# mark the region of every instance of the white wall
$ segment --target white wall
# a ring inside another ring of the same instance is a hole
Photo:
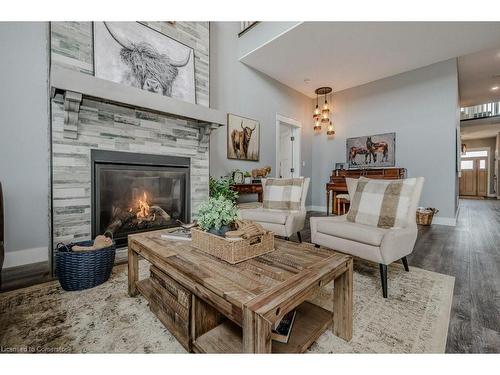
[[[302,123],[302,143],[301,154],[306,166],[302,166],[301,174],[305,176],[311,176],[310,161],[311,154],[310,143],[311,115],[310,99],[302,94],[239,62],[238,57],[238,42],[239,22],[216,22],[211,24],[210,96],[210,106],[223,111],[259,120],[261,125],[260,148],[260,158],[259,162],[240,161],[227,159],[226,150],[227,127],[222,127],[212,132],[210,147],[210,174],[215,177],[220,177],[237,168],[247,170],[268,165],[273,167],[272,175],[275,175],[276,115],[278,113],[284,116],[298,120]]]
[[[313,136],[312,149],[313,206],[325,207],[326,203],[324,184],[328,179],[336,162],[346,162],[346,138],[389,132],[396,132],[396,166],[407,168],[409,177],[424,176],[426,180],[420,203],[424,206],[435,207],[440,210],[437,223],[450,224],[454,222],[456,211],[456,131],[458,124],[458,82],[456,62],[454,59],[336,93],[333,98],[333,121],[335,125],[336,135],[333,140],[328,140],[324,132]]]
[[[5,268],[27,263],[48,260],[49,229],[48,184],[49,179],[48,104],[48,24],[27,22],[0,22],[0,48],[3,52],[0,62],[0,177],[3,186],[5,210]]]

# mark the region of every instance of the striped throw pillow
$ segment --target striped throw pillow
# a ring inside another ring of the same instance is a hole
[[[301,202],[304,179],[302,178],[298,178],[278,179],[270,178],[265,181],[263,196],[264,194],[263,208],[283,210],[300,210],[301,206]]]
[[[392,181],[370,179],[361,177],[358,181],[355,193],[351,200],[351,205],[347,217],[347,221],[383,228],[403,228],[408,225],[409,209],[413,192],[416,185],[416,179],[412,178]]]

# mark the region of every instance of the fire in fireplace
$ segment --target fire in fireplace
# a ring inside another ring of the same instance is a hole
[[[177,226],[177,219],[186,222],[190,220],[190,211],[189,207],[190,197],[189,180],[190,162],[189,158],[95,150],[91,151],[92,166],[92,236],[106,232],[112,233],[118,245],[126,245],[128,234]]]

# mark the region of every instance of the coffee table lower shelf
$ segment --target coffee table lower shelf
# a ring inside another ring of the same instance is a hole
[[[288,344],[272,341],[272,353],[304,353],[322,333],[332,326],[333,322],[333,313],[309,302],[305,302],[297,307],[297,314],[294,322]],[[243,353],[242,334],[242,328],[228,320],[197,338],[192,344],[194,351],[200,353]]]

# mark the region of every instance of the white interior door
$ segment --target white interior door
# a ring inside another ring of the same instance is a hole
[[[299,169],[297,163],[297,139],[296,134],[299,128],[282,123],[279,130],[279,166],[278,175],[282,178],[287,178],[298,177]]]

